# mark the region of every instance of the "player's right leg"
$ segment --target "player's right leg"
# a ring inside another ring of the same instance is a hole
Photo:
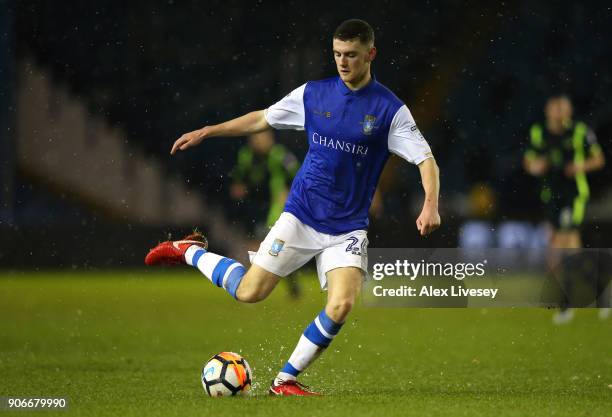
[[[146,265],[162,265],[187,264],[197,269],[215,285],[223,288],[238,301],[252,303],[265,299],[272,291],[279,281],[280,277],[254,264],[248,271],[242,264],[232,259],[208,251],[208,245],[206,239],[200,233],[195,233],[181,240],[163,242],[150,250],[145,259]]]
[[[281,277],[285,277],[300,267],[315,255],[319,249],[309,239],[309,232],[294,216],[284,212],[261,244],[258,251],[252,259],[252,265],[248,270],[240,263],[232,259],[208,251],[208,246],[204,237],[199,234],[191,235],[180,241],[173,242],[169,241],[161,243],[151,250],[144,260],[147,265],[171,264],[187,264],[196,268],[215,285],[223,288],[233,297],[241,302],[252,303],[265,299],[277,285]]]
[[[256,264],[253,264],[246,273],[237,289],[236,295],[236,299],[242,302],[249,303],[253,303],[264,300],[271,293],[278,283],[281,277],[264,269]]]
[[[197,245],[193,245],[186,250],[185,255],[185,260],[187,264],[196,268],[215,285],[224,289],[234,298],[239,301],[247,303],[254,303],[265,299],[272,291],[279,282],[280,277],[256,265],[252,265],[248,270],[240,263],[230,258],[210,252],[203,248]]]

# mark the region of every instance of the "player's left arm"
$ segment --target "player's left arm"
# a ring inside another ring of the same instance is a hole
[[[423,161],[418,165],[425,194],[422,211],[416,221],[417,228],[422,236],[427,235],[437,229],[441,223],[441,219],[438,210],[438,204],[440,183],[439,178],[439,169],[434,158],[432,157]]]
[[[405,160],[418,166],[420,171],[425,197],[422,210],[416,221],[417,228],[422,236],[427,235],[439,227],[441,222],[438,210],[438,200],[440,184],[439,177],[439,170],[428,143],[419,130],[407,106],[403,105],[397,111],[391,123],[388,140],[389,151],[399,156]]]
[[[596,135],[591,129],[587,129],[585,144],[587,156],[582,163],[578,163],[572,162],[566,165],[565,170],[566,176],[571,177],[580,173],[588,173],[602,169],[605,165],[605,156],[599,144],[598,144]]]

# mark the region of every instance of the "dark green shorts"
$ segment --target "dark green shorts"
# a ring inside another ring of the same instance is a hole
[[[580,229],[583,222],[587,199],[577,196],[571,199],[555,200],[549,201],[547,205],[548,219],[556,230],[573,230]]]

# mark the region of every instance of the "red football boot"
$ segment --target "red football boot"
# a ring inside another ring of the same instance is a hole
[[[150,266],[155,265],[173,265],[186,263],[185,260],[185,253],[188,248],[193,245],[199,246],[204,249],[208,249],[208,243],[206,238],[199,232],[195,232],[181,240],[175,241],[167,241],[159,244],[148,252],[145,258],[145,264]]]
[[[309,387],[302,384],[295,380],[290,380],[288,381],[282,381],[279,385],[275,385],[273,381],[269,390],[269,395],[284,396],[319,396],[322,394],[311,391],[309,391]]]

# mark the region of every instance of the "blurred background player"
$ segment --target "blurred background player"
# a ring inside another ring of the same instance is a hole
[[[247,143],[239,149],[236,163],[231,175],[233,181],[230,188],[230,194],[233,200],[238,202],[241,213],[249,213],[248,226],[248,231],[251,242],[249,250],[255,250],[282,213],[292,180],[300,167],[298,159],[284,146],[275,142],[273,131],[269,130],[250,135]],[[291,297],[298,297],[300,292],[299,285],[293,277],[286,280]]]
[[[603,168],[605,164],[605,158],[594,132],[583,122],[573,120],[573,108],[570,99],[564,95],[554,95],[547,100],[544,111],[545,115],[545,122],[531,125],[529,146],[524,155],[523,164],[527,173],[540,178],[540,198],[545,205],[548,218],[553,228],[549,246],[554,249],[576,249],[582,247],[580,228],[584,218],[586,206],[590,193],[587,174]],[[571,320],[573,313],[571,309],[563,308],[554,318],[555,323],[562,323]],[[552,262],[553,273],[557,275],[558,267],[562,261],[558,259]]]

